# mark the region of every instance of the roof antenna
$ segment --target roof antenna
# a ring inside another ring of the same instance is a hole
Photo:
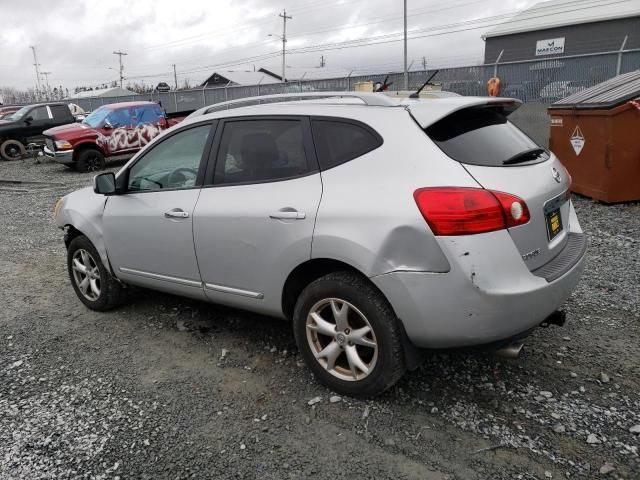
[[[431,80],[439,73],[439,70],[436,70],[427,80],[418,90],[408,97],[413,99],[416,98],[421,98],[419,97],[421,92],[426,86],[430,84]]]

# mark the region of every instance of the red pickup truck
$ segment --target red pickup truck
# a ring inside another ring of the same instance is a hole
[[[82,172],[95,171],[105,168],[105,159],[118,160],[130,157],[163,131],[178,123],[182,118],[169,119],[158,104],[151,102],[125,102],[101,106],[85,118],[82,122],[60,126],[44,131],[45,141],[44,154],[49,158]]]

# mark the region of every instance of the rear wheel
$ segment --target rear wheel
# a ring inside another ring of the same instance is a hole
[[[72,240],[69,246],[67,256],[68,271],[71,282],[78,297],[89,309],[100,311],[105,311],[117,307],[126,300],[126,289],[107,270],[103,264],[97,251],[87,237],[80,235]]]
[[[367,280],[352,272],[336,272],[324,276],[307,286],[298,299],[294,313],[294,333],[298,347],[307,364],[319,380],[336,392],[356,396],[369,396],[381,393],[396,383],[406,370],[398,320],[385,298]]]
[[[101,170],[105,168],[105,159],[101,152],[91,147],[80,152],[77,157],[75,164],[76,170],[80,172],[91,172]]]
[[[23,144],[16,140],[5,140],[0,146],[0,155],[3,159],[8,161],[21,159],[26,154],[26,150]]]

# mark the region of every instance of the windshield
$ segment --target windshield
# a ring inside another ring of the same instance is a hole
[[[32,107],[30,106],[25,106],[5,118],[6,120],[15,121],[22,119],[30,109]]]
[[[93,128],[98,128],[102,124],[106,117],[110,114],[112,110],[107,107],[100,107],[85,118],[82,123],[88,125]]]

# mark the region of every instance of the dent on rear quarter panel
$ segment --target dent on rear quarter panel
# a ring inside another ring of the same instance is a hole
[[[404,109],[382,108],[349,109],[349,117],[363,122],[375,129],[385,140],[381,147],[353,160],[322,172],[323,194],[318,213],[312,248],[312,258],[332,258],[348,263],[370,277],[396,271],[407,271],[440,273],[450,271],[449,263],[419,210],[414,199],[416,189],[432,186],[457,185],[477,188],[477,184],[460,164],[445,157]]]

